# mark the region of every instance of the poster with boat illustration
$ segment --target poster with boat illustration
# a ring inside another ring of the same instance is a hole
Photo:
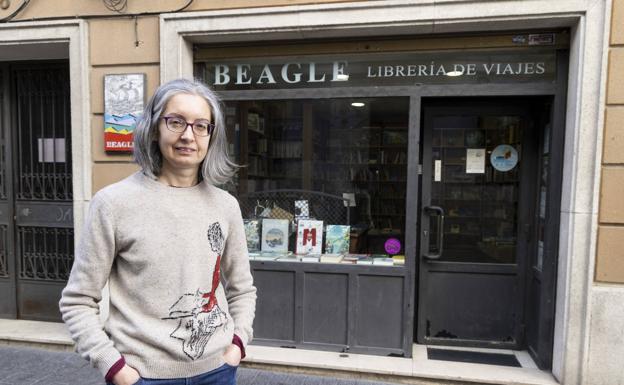
[[[145,74],[112,74],[104,76],[104,133],[105,151],[118,152],[132,152],[133,148],[133,133],[136,123],[142,112],[144,107]]]

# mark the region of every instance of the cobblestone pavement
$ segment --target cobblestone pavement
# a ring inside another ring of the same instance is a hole
[[[77,354],[65,352],[55,352],[30,348],[4,346],[0,346],[0,385],[7,385],[105,385],[101,375]],[[237,385],[393,385],[386,383],[360,380],[277,372],[247,368],[240,368],[238,372]]]

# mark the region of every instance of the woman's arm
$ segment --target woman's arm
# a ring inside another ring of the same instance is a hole
[[[105,332],[100,316],[98,303],[102,300],[102,290],[109,276],[116,251],[114,223],[113,213],[106,203],[102,194],[98,192],[91,202],[87,218],[83,227],[70,276],[59,303],[60,310],[79,354],[86,359],[105,376],[114,365],[122,358]]]
[[[253,334],[252,326],[255,314],[256,298],[256,289],[254,285],[249,262],[247,246],[241,211],[235,198],[230,196],[232,204],[227,206],[232,210],[229,229],[222,261],[222,271],[225,282],[225,291],[228,303],[229,312],[234,321],[235,327],[234,333],[241,341],[243,349],[251,341]]]

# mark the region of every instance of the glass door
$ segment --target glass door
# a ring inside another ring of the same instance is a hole
[[[522,101],[467,100],[454,102],[424,104],[423,161],[421,224],[421,242],[418,339],[419,343],[471,346],[518,348],[523,342],[523,308],[524,288],[523,279],[527,258],[533,203],[530,197],[535,184],[530,175],[536,173],[533,125],[528,107],[523,107]]]

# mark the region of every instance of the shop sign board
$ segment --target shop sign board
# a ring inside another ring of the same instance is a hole
[[[551,51],[525,51],[469,52],[461,52],[370,54],[352,54],[341,56],[334,55],[237,59],[232,61],[202,62],[199,68],[204,80],[217,90],[349,87],[362,86],[388,86],[434,84],[485,83],[552,81],[555,76],[555,54]]]

